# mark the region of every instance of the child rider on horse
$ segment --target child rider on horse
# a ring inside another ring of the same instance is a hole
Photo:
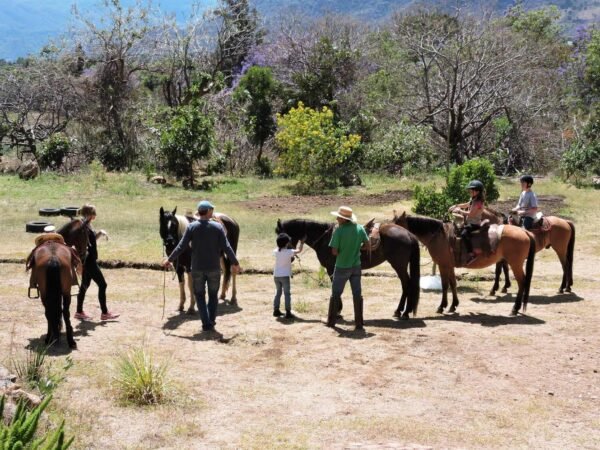
[[[461,232],[461,236],[467,249],[469,258],[466,265],[468,265],[476,259],[471,242],[471,232],[479,229],[481,225],[484,206],[485,201],[484,186],[482,182],[478,180],[472,180],[466,188],[469,192],[471,199],[468,203],[461,204],[450,207],[449,211],[463,216],[465,224]]]
[[[516,213],[522,218],[522,226],[528,230],[532,228],[538,209],[538,204],[536,194],[530,189],[534,181],[532,175],[524,175],[520,177],[521,188],[522,190],[517,204],[515,208],[513,208],[511,212]]]

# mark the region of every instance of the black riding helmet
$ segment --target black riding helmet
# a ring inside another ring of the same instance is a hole
[[[484,188],[484,186],[482,182],[478,180],[472,180],[466,188],[467,189],[472,189],[481,192],[483,192]]]
[[[520,177],[520,182],[524,182],[530,184],[528,185],[532,185],[534,182],[533,177],[530,175],[524,175]]]

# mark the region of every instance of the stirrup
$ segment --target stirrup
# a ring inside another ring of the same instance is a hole
[[[36,299],[40,298],[39,290],[37,286],[29,286],[28,289],[28,298],[31,299]],[[34,289],[37,293],[37,294],[34,298],[31,294],[31,290]]]

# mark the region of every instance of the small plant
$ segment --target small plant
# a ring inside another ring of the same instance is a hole
[[[296,301],[298,302],[294,302],[293,308],[296,312],[304,314],[307,313],[311,312],[312,308],[312,307],[311,303],[304,301]]]
[[[64,422],[53,432],[48,432],[36,439],[34,439],[41,415],[53,396],[47,396],[42,403],[29,412],[25,406],[25,402],[22,399],[18,404],[16,410],[10,425],[5,425],[2,419],[5,402],[5,396],[0,397],[0,449],[5,450],[14,450],[26,448],[40,450],[65,450],[69,448],[75,438],[65,439]]]
[[[453,167],[449,175],[446,188],[444,189],[444,193],[450,200],[452,205],[469,201],[469,193],[465,188],[471,180],[478,180],[482,182],[485,188],[486,202],[493,202],[499,198],[499,191],[495,184],[495,178],[494,169],[491,163],[487,159],[477,158],[468,161],[461,165]]]
[[[167,379],[167,374],[168,366],[165,364],[155,364],[151,353],[142,348],[138,348],[126,354],[120,356],[117,365],[117,372],[114,381],[121,397],[124,401],[139,405],[146,405],[159,404],[165,402],[168,396],[169,386]]]
[[[65,373],[74,365],[71,356],[67,356],[63,367],[59,370],[55,370],[52,366],[52,364],[47,362],[47,347],[42,347],[29,350],[24,358],[13,358],[11,361],[12,368],[20,380],[27,383],[31,388],[37,389],[42,395],[47,395],[53,392],[59,384],[65,380]]]

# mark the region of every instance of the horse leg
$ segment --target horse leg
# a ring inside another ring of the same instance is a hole
[[[231,275],[232,290],[231,303],[233,304],[237,304],[237,298],[236,279],[236,275],[237,274],[233,273]]]
[[[518,291],[516,299],[512,310],[510,314],[512,316],[516,316],[518,312],[521,308],[524,290],[524,286],[525,274],[522,267],[522,263],[520,264],[511,264],[511,268],[512,270],[518,285]]]
[[[66,333],[68,346],[72,349],[76,349],[77,347],[76,343],[73,337],[73,330],[72,325],[70,319],[70,307],[71,299],[70,292],[66,292],[68,293],[63,293],[63,317],[65,324]]]
[[[403,294],[402,293],[402,297],[406,298],[408,294],[409,290],[409,277],[405,267],[405,270],[397,273],[401,281]],[[410,304],[413,302],[410,300],[405,302],[405,307],[400,310],[401,314],[400,318],[404,320],[409,319],[411,311],[413,312],[414,305]],[[400,305],[399,303],[398,309],[400,309]]]
[[[393,317],[400,318],[400,317],[406,306],[407,294],[407,293],[403,286],[403,292],[402,292],[399,304],[393,315]]]
[[[440,270],[440,275],[442,283],[442,300],[436,312],[440,314],[444,312],[444,309],[448,306],[447,295],[448,288],[449,284],[448,269],[444,266],[439,266]]]
[[[449,312],[454,313],[459,305],[459,301],[457,293],[457,285],[456,278],[454,270],[454,268],[450,268],[448,277],[450,286],[451,288],[453,300],[449,310]]]
[[[490,296],[494,296],[499,288],[499,280],[502,270],[502,262],[497,262],[495,268],[495,272],[494,283],[491,289],[489,294]]]
[[[195,307],[196,302],[193,284],[193,280],[191,272],[186,272],[185,274],[187,281],[187,285],[190,297],[190,304],[188,310],[187,309],[188,314],[194,314],[195,312],[194,305]]]
[[[226,300],[226,294],[228,287],[228,267],[227,262],[226,262],[224,257],[220,257],[220,263],[223,275],[221,285],[221,294],[219,298],[222,300]]]
[[[179,312],[183,312],[186,298],[185,290],[184,277],[184,270],[183,266],[178,266],[176,272],[178,280],[179,287],[180,299],[178,310]]]
[[[503,287],[501,292],[503,293],[507,293],[509,288],[511,287],[510,274],[508,263],[504,260],[502,264],[502,268],[504,273],[505,279],[505,283]]]

